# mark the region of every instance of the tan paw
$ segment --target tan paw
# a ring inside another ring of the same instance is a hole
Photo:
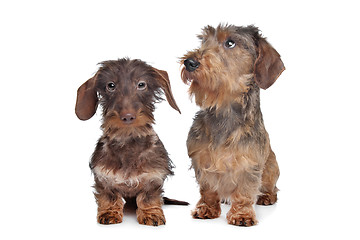
[[[219,206],[211,207],[204,203],[198,205],[195,210],[192,211],[192,214],[193,218],[200,219],[212,219],[217,218],[220,216],[221,212],[220,204]]]
[[[165,225],[166,224],[166,220],[162,210],[160,209],[156,211],[147,212],[139,209],[137,211],[137,218],[139,223],[144,225],[155,226]]]
[[[122,216],[117,212],[106,212],[98,216],[98,223],[107,225],[112,224],[117,224],[122,222]]]
[[[258,222],[256,218],[255,212],[252,206],[234,205],[233,204],[230,210],[227,214],[227,219],[228,223],[232,225],[249,227],[257,224]]]
[[[272,194],[267,193],[263,194],[259,196],[258,195],[257,205],[272,205],[276,203],[277,201],[277,194]]]

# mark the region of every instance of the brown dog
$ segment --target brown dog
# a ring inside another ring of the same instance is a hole
[[[277,201],[277,192],[276,183],[279,176],[279,170],[275,155],[271,149],[268,134],[265,129],[260,108],[259,88],[267,89],[273,84],[285,68],[276,50],[259,34],[259,30],[255,26],[239,27],[231,25],[224,26],[219,25],[216,29],[210,26],[205,27],[199,37],[202,41],[201,47],[188,53],[183,57],[181,63],[185,65],[182,71],[182,78],[185,83],[191,83],[189,91],[195,98],[196,104],[202,108],[196,115],[187,139],[188,154],[191,159],[200,188],[201,198],[192,214],[194,218],[206,219],[219,217],[221,212],[220,201],[230,198],[232,206],[227,215],[228,223],[241,226],[251,226],[257,223],[253,204],[270,205]]]
[[[162,100],[160,93],[164,92],[169,104],[176,110],[180,111],[173,97],[167,72],[154,68],[139,60],[130,60],[125,58],[114,61],[103,61],[100,68],[95,75],[79,87],[77,94],[76,114],[80,120],[90,119],[95,113],[99,101],[103,111],[103,122],[102,126],[103,136],[99,139],[91,160],[90,164],[95,180],[95,195],[98,206],[98,222],[102,224],[122,223],[124,202],[123,198],[131,203],[136,197],[137,211],[136,209],[138,223],[156,226],[165,224],[165,218],[161,206],[163,201],[162,194],[163,184],[168,175],[172,175],[172,163],[165,148],[152,127],[154,120],[153,112],[155,108],[154,103]],[[164,198],[165,203],[183,205],[188,203]]]

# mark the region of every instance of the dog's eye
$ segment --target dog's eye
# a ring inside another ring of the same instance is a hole
[[[115,89],[116,85],[112,82],[111,82],[107,84],[107,90],[111,92],[113,92]]]
[[[233,40],[229,39],[226,41],[225,40],[224,46],[229,49],[231,49],[235,47],[236,45],[236,44]]]
[[[146,88],[146,83],[144,81],[140,81],[137,86],[137,89],[140,90],[145,90]]]

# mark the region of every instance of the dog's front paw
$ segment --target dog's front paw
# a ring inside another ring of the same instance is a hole
[[[239,215],[237,216],[228,217],[227,219],[229,224],[237,226],[242,226],[249,227],[257,224],[257,220],[254,218],[242,215]]]
[[[165,217],[163,213],[162,209],[153,209],[148,211],[140,210],[142,209],[137,209],[137,218],[139,223],[144,225],[155,226],[165,225],[166,223]]]
[[[112,224],[117,224],[122,222],[122,217],[118,212],[112,211],[111,212],[107,212],[103,213],[102,214],[98,216],[98,223],[107,225]]]
[[[217,206],[211,207],[208,205],[204,203],[200,204],[198,204],[195,210],[192,211],[192,214],[193,218],[200,219],[212,219],[217,218],[219,217],[221,213],[221,209],[220,206]]]
[[[258,222],[255,217],[255,213],[253,209],[252,209],[248,211],[244,211],[236,212],[232,210],[231,208],[227,215],[227,219],[228,223],[232,225],[249,227],[257,224]]]

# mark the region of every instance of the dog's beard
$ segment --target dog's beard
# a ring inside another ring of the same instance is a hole
[[[106,114],[104,117],[102,126],[101,126],[105,134],[106,134],[112,139],[118,139],[131,138],[142,137],[147,136],[152,129],[152,125],[154,121],[152,114],[146,114],[145,112],[139,111],[136,115],[136,119],[131,123],[126,123],[120,118],[118,113],[114,111]]]

